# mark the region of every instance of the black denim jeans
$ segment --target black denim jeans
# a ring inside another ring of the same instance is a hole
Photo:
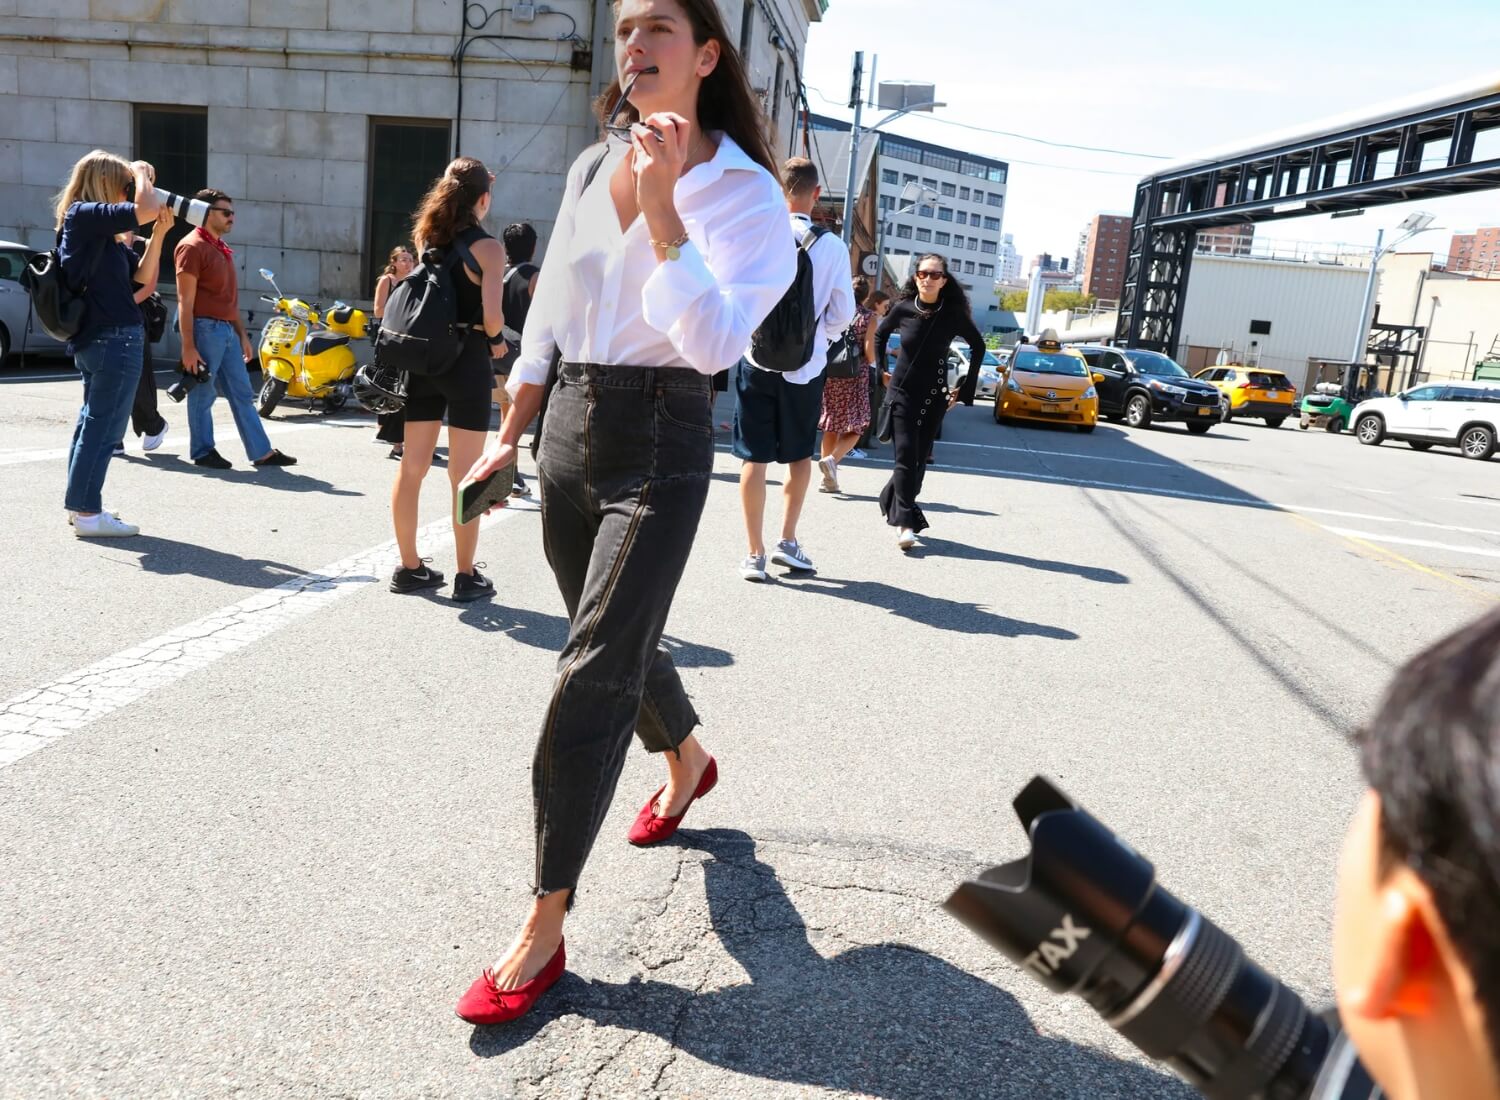
[[[930,526],[917,502],[924,483],[927,461],[947,410],[947,391],[945,386],[934,384],[928,391],[917,393],[894,389],[886,398],[892,402],[892,440],[894,451],[894,466],[891,477],[879,496],[879,505],[888,525],[920,532]]]
[[[670,656],[660,643],[673,597],[684,570],[707,497],[714,452],[709,378],[686,369],[563,363],[549,400],[538,457],[544,548],[569,614],[570,626],[533,765],[537,844],[535,894],[575,888],[614,793],[633,732],[650,752],[674,751],[700,722]]]

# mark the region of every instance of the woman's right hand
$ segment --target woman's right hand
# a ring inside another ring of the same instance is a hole
[[[156,173],[154,168],[150,163],[143,160],[139,160],[131,163],[132,170],[145,176],[153,187],[156,179]]]
[[[517,450],[514,445],[500,442],[497,436],[486,448],[467,473],[463,480],[474,481],[480,480],[516,462]],[[492,508],[487,513],[506,506],[507,500],[503,499]]]

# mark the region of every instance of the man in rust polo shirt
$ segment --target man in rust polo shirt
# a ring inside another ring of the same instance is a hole
[[[193,230],[177,245],[174,254],[179,300],[183,368],[197,377],[199,383],[187,395],[191,458],[198,467],[227,470],[232,464],[215,450],[212,408],[219,392],[228,400],[237,429],[252,466],[290,466],[297,460],[273,448],[257,413],[245,365],[253,354],[237,305],[238,286],[231,249],[221,240],[233,226],[234,212],[231,197],[215,189],[203,189],[194,196],[210,206],[204,225]]]

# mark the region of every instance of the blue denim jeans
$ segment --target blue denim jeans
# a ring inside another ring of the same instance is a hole
[[[190,457],[195,461],[215,449],[212,408],[218,395],[222,394],[229,403],[239,436],[251,462],[265,457],[273,449],[254,404],[254,394],[250,386],[237,330],[229,321],[195,318],[193,325],[194,345],[209,371],[188,394],[186,401],[190,436]]]
[[[116,442],[121,438],[129,418],[142,367],[145,338],[142,324],[102,328],[89,335],[85,344],[75,346],[75,363],[83,379],[83,403],[73,430],[64,507],[75,512],[96,513],[102,510],[102,489]]]

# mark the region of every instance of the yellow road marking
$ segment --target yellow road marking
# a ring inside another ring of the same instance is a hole
[[[1424,565],[1394,551],[1362,538],[1338,532],[1294,512],[1284,512],[1291,518],[1336,539],[1348,542],[1373,553],[1379,558],[1442,581],[1486,603],[1500,602],[1500,598],[1462,579]]]

